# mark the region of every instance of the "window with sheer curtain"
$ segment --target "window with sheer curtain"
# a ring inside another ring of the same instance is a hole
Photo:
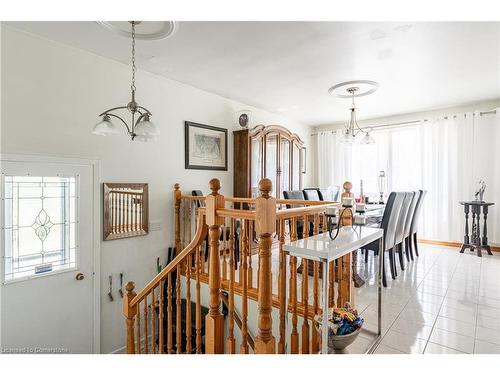
[[[490,242],[500,244],[500,206],[500,167],[500,116],[496,114],[481,115],[477,112],[461,114],[447,118],[440,118],[407,126],[373,131],[375,143],[371,145],[362,145],[357,141],[352,144],[343,144],[339,142],[341,131],[318,133],[317,152],[318,183],[321,188],[340,185],[347,180],[352,181],[354,193],[360,194],[360,181],[363,180],[364,194],[374,200],[378,199],[378,173],[383,169],[386,173],[385,197],[392,191],[405,191],[423,189],[428,191],[423,209],[420,231],[420,238],[459,242],[463,240],[464,213],[458,201],[472,199],[479,179],[483,179],[487,184],[485,199],[496,203],[490,210],[488,225]]]

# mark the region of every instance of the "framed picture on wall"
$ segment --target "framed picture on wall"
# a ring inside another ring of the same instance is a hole
[[[227,137],[228,139],[227,129],[185,121],[185,169],[191,169],[214,170],[228,170],[227,151]]]

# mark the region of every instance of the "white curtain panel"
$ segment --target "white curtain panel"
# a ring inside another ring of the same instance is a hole
[[[361,145],[357,139],[352,145],[346,145],[339,142],[341,131],[318,133],[318,182],[321,189],[340,184],[347,180],[353,182],[355,194],[359,194],[361,178],[363,180],[364,194],[375,200],[378,199],[378,174],[380,170],[386,171],[386,197],[390,191],[428,190],[421,218],[420,238],[459,242],[463,241],[464,218],[463,207],[458,204],[459,200],[472,200],[479,179],[483,179],[487,184],[485,199],[496,203],[490,210],[488,221],[489,241],[500,245],[500,146],[500,114],[482,114],[470,112],[446,118],[439,118],[410,126],[374,131],[375,145]]]

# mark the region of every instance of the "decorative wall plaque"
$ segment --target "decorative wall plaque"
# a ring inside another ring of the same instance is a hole
[[[148,234],[149,229],[148,210],[148,183],[103,183],[104,201],[104,227],[103,240],[109,240],[141,236]]]

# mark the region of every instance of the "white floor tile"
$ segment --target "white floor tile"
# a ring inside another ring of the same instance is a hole
[[[438,315],[434,314],[428,313],[413,309],[409,308],[405,308],[402,312],[399,317],[407,321],[421,323],[428,325],[433,325]]]
[[[452,308],[465,311],[470,312],[472,313],[476,311],[477,307],[477,303],[465,300],[459,300],[452,298],[448,297],[444,297],[446,298],[443,301],[443,306],[447,306]]]
[[[416,302],[412,301],[408,303],[407,308],[429,313],[436,315],[440,312],[441,304],[437,303],[433,303],[422,301]]]
[[[432,325],[426,325],[422,323],[410,322],[400,318],[392,325],[391,330],[396,331],[400,333],[424,340],[428,340],[429,337],[432,331]]]
[[[408,335],[402,334],[396,331],[390,330],[383,339],[381,343],[394,349],[402,351],[406,353],[423,353],[424,347],[425,349],[426,340],[419,339]]]
[[[476,340],[475,343],[474,353],[477,354],[500,354],[500,345],[497,345],[479,340]]]
[[[454,349],[430,342],[428,342],[424,352],[424,354],[466,354],[466,353],[458,351]]]
[[[470,312],[457,309],[444,305],[443,305],[439,313],[439,316],[443,316],[452,319],[462,321],[462,322],[473,323],[475,324],[476,318],[476,312]]]
[[[405,353],[400,351],[385,345],[381,344],[380,344],[375,351],[374,354],[407,354]]]
[[[474,348],[474,338],[467,336],[462,335],[437,328],[434,328],[432,333],[429,339],[430,342],[444,346],[453,349],[467,353],[472,353]]]
[[[500,345],[500,331],[478,326],[476,330],[476,339],[498,345]]]
[[[454,248],[421,244],[419,257],[408,263],[405,271],[400,271],[397,280],[389,280],[389,287],[383,289],[383,317],[382,321],[383,339],[376,351],[377,354],[416,353],[436,354],[461,353],[500,353],[500,255],[478,257],[474,254],[461,254]],[[365,328],[376,330],[377,317],[376,310],[376,286],[373,282],[374,265],[370,256],[370,263],[366,266],[363,261],[358,262],[359,273],[371,281],[365,287],[356,289],[356,306],[365,318]],[[364,341],[372,336],[361,333],[357,342],[350,347],[347,353],[363,352]]]
[[[483,315],[478,315],[477,318],[477,326],[478,326],[495,330],[500,331],[500,320],[494,318],[482,316]]]
[[[468,323],[448,318],[440,316],[437,319],[434,327],[440,329],[452,332],[471,337],[475,337],[475,330],[476,328],[474,323]]]

